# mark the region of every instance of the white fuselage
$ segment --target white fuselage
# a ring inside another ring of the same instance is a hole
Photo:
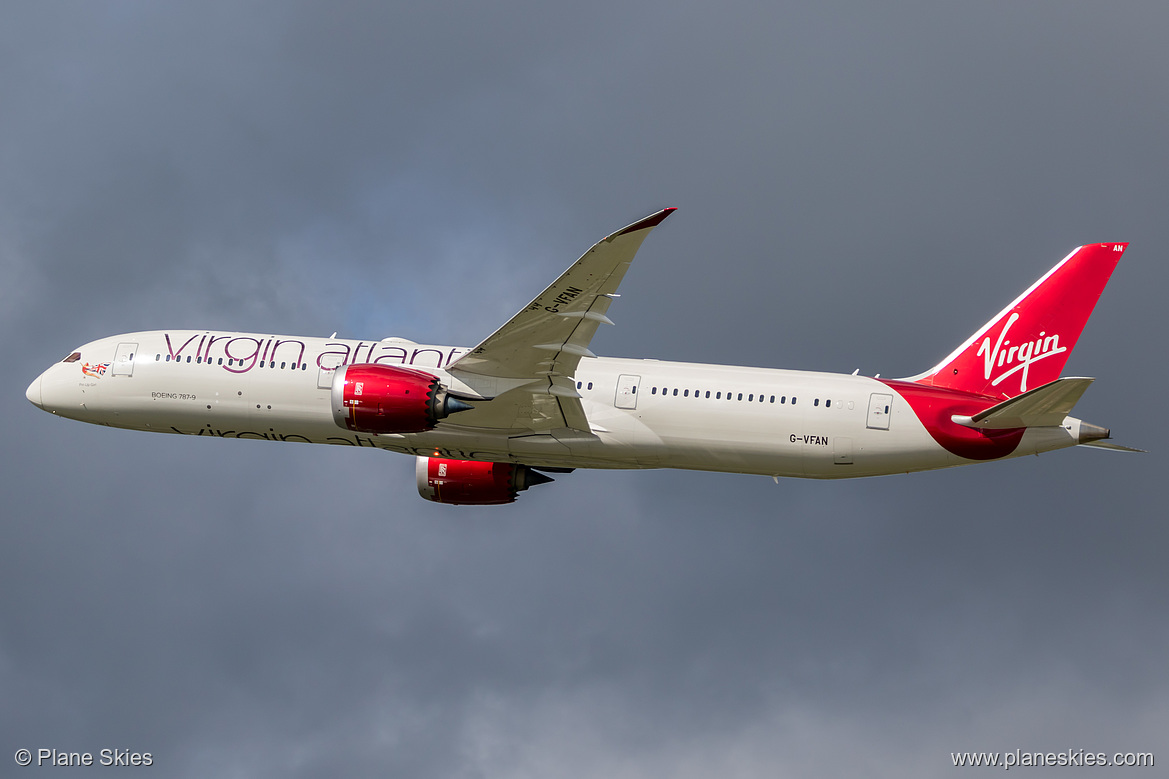
[[[358,433],[337,426],[329,405],[333,370],[341,364],[372,363],[412,367],[432,374],[445,384],[458,385],[445,368],[468,349],[417,344],[399,339],[361,341],[205,331],[153,331],[114,336],[81,346],[79,360],[54,364],[29,387],[28,398],[42,408],[68,418],[123,428],[188,435],[362,446],[411,454],[471,460],[509,461],[547,468],[677,468],[813,478],[857,477],[940,468],[973,462],[944,448],[897,389],[884,381],[863,376],[633,359],[583,358],[574,377],[592,433],[516,435],[461,426],[455,414],[424,433],[381,435]],[[1007,456],[1032,454],[1078,444],[1079,421],[1069,416],[1060,427],[1029,428]]]

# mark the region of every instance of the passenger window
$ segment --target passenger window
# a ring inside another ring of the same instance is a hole
[[[792,405],[795,405],[797,401],[797,399],[794,395],[792,398]]]
[[[717,392],[716,393],[716,399],[721,399],[721,395],[722,395],[721,391]]]
[[[678,394],[678,390],[676,387],[673,391],[673,396],[677,396]]]
[[[831,400],[826,398],[825,405],[826,409],[831,407]]]
[[[286,362],[282,361],[281,364],[281,369],[284,369],[286,365]]]
[[[818,407],[819,405],[819,399],[817,398],[815,399],[814,400],[814,407]]]
[[[710,398],[710,391],[706,391],[705,394],[705,398]]]
[[[771,397],[770,395],[770,400],[769,402],[773,404],[775,403],[776,398],[773,394]]]
[[[589,381],[591,382],[588,382],[587,387],[588,390],[592,390],[593,388],[593,382]]]
[[[748,398],[749,401],[753,401],[754,399],[754,395],[753,393],[749,395]]]
[[[192,356],[188,355],[185,362],[190,363],[192,358],[190,357]]]
[[[683,394],[684,397],[689,397],[689,391],[690,390],[686,389]]]
[[[737,397],[739,401],[741,401],[743,397],[743,394],[739,392]]]
[[[161,359],[161,354],[156,354],[156,361],[160,361]]]

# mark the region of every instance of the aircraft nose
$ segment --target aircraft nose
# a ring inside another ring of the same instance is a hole
[[[29,386],[26,391],[26,398],[33,404],[39,408],[43,409],[41,388],[42,376],[39,375]]]

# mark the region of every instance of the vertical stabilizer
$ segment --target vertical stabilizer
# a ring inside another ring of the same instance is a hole
[[[908,380],[924,384],[966,391],[994,397],[1010,398],[1057,379],[1100,295],[1128,244],[1124,243],[1087,244],[1076,249],[930,371]]]

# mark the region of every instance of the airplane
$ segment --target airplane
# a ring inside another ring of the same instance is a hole
[[[637,469],[666,468],[825,479],[906,473],[1011,458],[1080,445],[1139,452],[1110,442],[1110,431],[1068,415],[1093,379],[1059,375],[1127,243],[1090,244],[1078,247],[929,371],[902,380],[830,373],[594,356],[588,347],[617,295],[617,290],[643,240],[676,209],[665,208],[603,238],[509,321],[473,348],[423,344],[404,339],[361,340],[199,330],[162,330],[118,335],[83,344],[37,377],[27,389],[27,400],[54,415],[112,427],[192,436],[331,444],[389,450],[415,456],[418,493],[433,502],[460,505],[511,504],[519,492],[577,468]]]

